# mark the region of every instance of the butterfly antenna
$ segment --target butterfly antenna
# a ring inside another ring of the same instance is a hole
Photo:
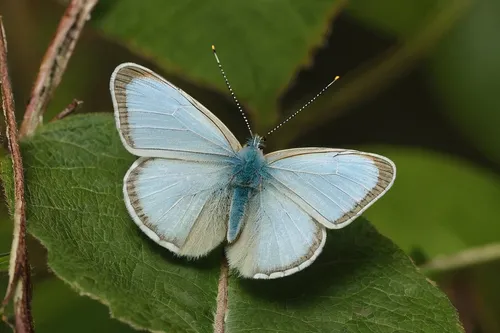
[[[313,102],[329,88],[334,83],[341,77],[337,76],[334,79],[315,96],[299,109],[283,121],[280,123],[266,134],[266,136],[268,136],[284,125],[286,123],[307,107]]]
[[[253,136],[249,121],[233,91],[225,73],[216,52],[215,47],[216,46],[212,45],[212,50],[221,73],[223,77],[227,87],[229,90],[234,101],[244,120],[251,135]]]

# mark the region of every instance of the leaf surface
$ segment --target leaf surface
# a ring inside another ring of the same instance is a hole
[[[252,114],[252,121],[263,131],[275,122],[277,115],[278,97],[294,76],[298,69],[310,61],[310,55],[314,48],[321,46],[324,37],[330,25],[330,19],[343,7],[343,1],[335,0],[318,0],[313,2],[297,0],[253,1],[232,1],[210,0],[201,2],[197,1],[150,0],[138,6],[136,0],[123,0],[104,4],[95,16],[95,25],[107,35],[130,46],[136,52],[153,60],[169,73],[180,75],[196,82],[206,84],[228,94],[227,89],[212,54],[211,45],[215,45],[230,83],[236,94]]]
[[[47,247],[49,265],[56,274],[82,293],[92,296],[110,307],[113,316],[139,327],[158,332],[211,332],[216,305],[219,268],[222,251],[217,250],[208,258],[192,261],[174,257],[168,250],[160,247],[143,235],[127,214],[121,193],[123,175],[135,159],[123,149],[111,115],[81,115],[44,126],[31,138],[23,142],[22,149],[26,171],[28,218],[29,231]],[[286,278],[269,281],[242,280],[231,274],[229,281],[227,332],[238,332],[462,332],[455,311],[444,294],[422,276],[402,251],[374,230],[366,220],[360,219],[344,229],[330,232],[325,250],[315,263],[304,271]],[[3,163],[2,174],[6,186],[8,198],[12,199],[12,181],[9,163]]]

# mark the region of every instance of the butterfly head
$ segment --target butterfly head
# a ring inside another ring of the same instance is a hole
[[[258,135],[254,135],[247,141],[246,146],[257,148],[261,150],[263,150],[265,146],[265,138]]]

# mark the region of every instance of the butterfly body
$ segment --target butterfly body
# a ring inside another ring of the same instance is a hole
[[[262,183],[263,177],[266,177],[266,161],[261,148],[261,140],[257,135],[248,140],[247,145],[238,152],[235,161],[234,174],[231,181],[230,186],[232,190],[232,198],[229,215],[229,220],[227,237],[227,241],[231,243],[235,241],[239,234],[243,225],[249,199],[257,192]]]
[[[179,256],[195,258],[206,255],[224,241],[229,266],[244,277],[263,279],[277,278],[293,274],[311,265],[321,252],[326,241],[326,229],[337,229],[345,227],[359,216],[392,186],[396,171],[394,163],[383,156],[353,150],[326,148],[302,148],[282,150],[263,155],[261,137],[254,135],[243,147],[225,125],[206,108],[186,93],[147,68],[131,63],[126,63],[117,67],[111,77],[110,86],[118,132],[124,146],[130,153],[139,157],[124,175],[123,194],[126,208],[136,225],[151,239]]]

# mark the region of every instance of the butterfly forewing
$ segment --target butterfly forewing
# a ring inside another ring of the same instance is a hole
[[[316,220],[328,228],[341,228],[350,223],[379,198],[391,187],[395,177],[396,170],[393,162],[382,156],[351,150],[328,149],[322,148],[304,148],[302,149],[291,149],[266,155],[269,165],[268,172],[270,176],[268,181],[274,185],[287,196],[298,204]]]
[[[126,63],[117,67],[111,76],[110,86],[115,112],[115,119],[122,141],[127,149],[134,155],[141,156],[192,159],[197,160],[216,160],[222,156],[232,156],[242,147],[225,125],[201,104],[184,92],[148,69],[132,63]]]

